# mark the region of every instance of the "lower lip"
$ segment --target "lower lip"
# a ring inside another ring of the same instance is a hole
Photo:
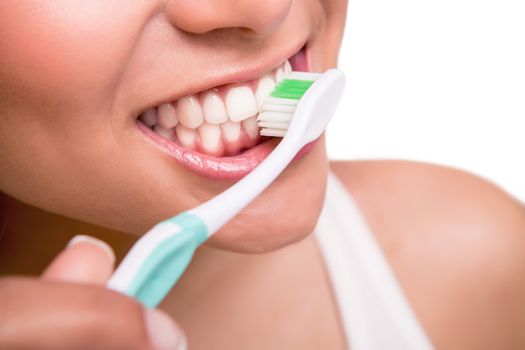
[[[245,176],[258,166],[274,149],[281,139],[279,138],[272,138],[245,151],[237,156],[225,157],[213,157],[184,148],[173,142],[162,137],[137,120],[137,124],[138,128],[166,153],[188,169],[207,177],[218,180],[238,180]],[[314,140],[303,147],[297,154],[292,162],[294,162],[306,155],[313,149],[318,140]]]

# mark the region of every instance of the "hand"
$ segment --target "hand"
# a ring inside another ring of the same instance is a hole
[[[181,331],[165,313],[158,310],[148,310],[135,300],[103,287],[112,272],[115,258],[111,248],[103,242],[87,236],[76,236],[47,268],[41,278],[13,277],[0,278],[0,349],[23,348],[68,349],[185,349],[185,341]]]

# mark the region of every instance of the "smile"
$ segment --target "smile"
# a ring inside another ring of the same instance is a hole
[[[205,176],[222,179],[238,179],[243,177],[263,161],[279,142],[280,138],[260,137],[260,129],[257,123],[257,116],[260,111],[264,100],[283,77],[292,70],[307,71],[306,55],[303,48],[271,70],[254,79],[223,85],[181,97],[173,101],[166,102],[145,110],[137,119],[137,126],[158,146],[166,153],[174,158],[187,168]],[[308,145],[299,153],[297,158],[305,154],[313,145]]]

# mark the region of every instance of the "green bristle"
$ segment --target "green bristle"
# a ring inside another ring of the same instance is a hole
[[[269,95],[272,97],[285,99],[289,99],[300,100],[303,95],[304,94],[298,94],[282,92],[278,92],[274,93],[273,92]]]
[[[313,84],[313,81],[298,80],[288,79],[284,79],[277,85],[282,86],[286,86],[299,88],[303,88],[307,89],[309,87]]]
[[[273,91],[281,91],[299,93],[303,93],[308,89],[301,88],[289,87],[277,85],[279,86],[275,87]]]
[[[279,98],[292,99],[299,100],[310,86],[313,84],[313,81],[300,80],[290,79],[283,79],[274,89],[270,95],[272,97]]]

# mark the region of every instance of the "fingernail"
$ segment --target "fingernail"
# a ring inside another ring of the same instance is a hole
[[[76,245],[80,243],[86,243],[95,245],[103,250],[107,255],[111,261],[111,263],[114,263],[116,259],[112,248],[105,242],[96,238],[90,236],[84,235],[76,235],[67,243],[66,247],[70,247]]]
[[[185,337],[175,323],[166,313],[156,309],[146,309],[145,314],[145,324],[149,337],[151,345],[156,349],[170,349],[185,350],[187,349]]]

